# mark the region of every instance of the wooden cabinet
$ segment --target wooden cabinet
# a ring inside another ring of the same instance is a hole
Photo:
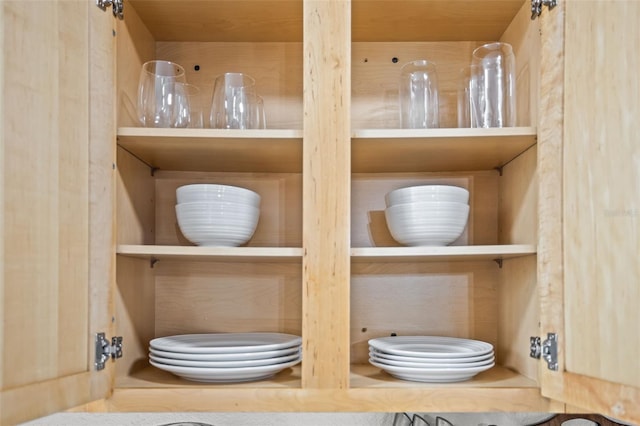
[[[637,251],[638,169],[633,117],[638,115],[636,23],[640,9],[631,2],[565,2],[531,22],[528,2],[367,1],[187,2],[136,0],[125,3],[125,20],[120,22],[86,2],[68,0],[46,8],[10,0],[2,3],[3,39],[3,206],[3,328],[0,334],[2,423],[11,423],[99,400],[90,409],[121,411],[564,411],[575,407],[637,422],[640,418]],[[137,127],[134,109],[139,68],[144,61],[170,59],[185,66],[188,80],[201,87],[206,108],[214,76],[230,70],[253,74],[267,110],[268,130],[154,129]],[[148,341],[154,337],[180,333],[259,331],[289,332],[303,336],[303,363],[266,381],[209,386],[185,381],[147,365]],[[399,381],[367,363],[367,339],[393,333],[447,335],[485,340],[496,346],[497,366],[468,382],[440,385]],[[229,183],[254,189],[263,197],[260,224],[248,246],[228,249],[191,246],[178,231],[174,210],[176,186],[194,182]],[[466,232],[453,246],[442,248],[399,247],[390,236],[384,221],[384,194],[395,187],[422,182],[454,183],[471,190],[471,215]],[[518,64],[518,128],[455,129],[457,73],[476,46],[495,39],[513,44]],[[403,62],[425,58],[438,63],[441,95],[441,129],[398,130],[396,79]],[[95,372],[93,335],[101,331],[124,339],[124,356]],[[529,357],[529,336],[559,335],[559,373]],[[621,48],[619,34],[625,34],[629,49]],[[84,25],[68,26],[71,15]]]

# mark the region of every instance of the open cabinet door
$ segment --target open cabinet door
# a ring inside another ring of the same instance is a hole
[[[113,367],[109,361],[104,371],[96,372],[94,334],[100,330],[111,336],[111,291],[114,263],[113,237],[114,89],[113,16],[98,9],[93,2],[81,0],[40,1],[4,0],[0,2],[0,110],[2,121],[0,128],[0,259],[0,425],[11,425],[106,397],[112,389]]]
[[[542,295],[542,340],[546,339],[548,333],[556,333],[558,345],[558,372],[540,366],[543,395],[568,403],[570,408],[600,413],[640,425],[640,2],[633,0],[561,0],[559,7],[543,13],[541,26],[543,41],[541,112],[539,147],[541,190],[539,273]]]

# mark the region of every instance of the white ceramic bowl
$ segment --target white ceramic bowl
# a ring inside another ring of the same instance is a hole
[[[464,231],[468,220],[469,208],[468,204],[453,202],[440,201],[436,202],[423,202],[392,205],[385,210],[385,218],[392,237],[401,244],[409,246],[444,246],[450,244],[460,237]]]
[[[259,208],[245,204],[212,202],[194,202],[178,204],[175,206],[178,225],[185,238],[196,245],[205,246],[238,246],[247,242],[253,235],[256,229],[259,218]]]
[[[401,188],[388,192],[385,197],[386,207],[394,205],[417,202],[438,201],[449,201],[467,204],[469,199],[469,191],[464,188],[448,185],[420,185]]]
[[[261,198],[259,194],[251,190],[244,188],[230,185],[212,184],[191,184],[178,187],[176,193],[177,203],[180,204],[192,202],[215,201],[220,201],[251,205],[255,207],[259,207]]]

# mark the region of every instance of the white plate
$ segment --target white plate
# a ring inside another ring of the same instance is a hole
[[[250,360],[267,359],[295,354],[299,353],[301,350],[300,346],[294,346],[289,348],[275,350],[240,353],[215,353],[211,354],[203,353],[186,353],[162,351],[157,349],[149,348],[150,353],[158,357],[178,360],[201,361],[237,361]]]
[[[370,347],[369,355],[375,358],[380,358],[380,361],[386,360],[390,360],[406,362],[442,364],[450,363],[463,364],[475,362],[487,361],[494,357],[493,351],[483,355],[458,358],[443,358],[415,357],[389,354]]]
[[[376,353],[370,353],[370,358],[375,361],[381,364],[393,366],[428,369],[462,369],[480,367],[495,363],[495,359],[493,356],[483,361],[475,362],[468,362],[440,363],[420,362],[416,362],[392,360],[376,356]]]
[[[188,360],[168,358],[156,356],[152,352],[149,356],[150,360],[160,363],[170,365],[192,367],[204,367],[227,368],[251,367],[277,364],[291,361],[296,359],[300,359],[301,355],[301,351],[300,350],[290,355],[262,359],[242,360],[214,361],[206,361]]]
[[[369,359],[371,364],[385,371],[395,377],[403,380],[423,382],[448,383],[469,380],[480,372],[485,371],[494,366],[494,363],[489,364],[481,367],[449,369],[441,368],[430,369],[424,368],[415,368],[392,366],[376,362],[375,360]]]
[[[450,337],[430,336],[392,336],[382,338],[370,339],[368,343],[370,347],[382,352],[395,355],[429,358],[463,358],[484,355],[493,352],[493,346],[488,343],[474,340]]]
[[[159,363],[150,360],[150,364],[157,368],[170,372],[178,376],[188,380],[201,382],[222,383],[250,381],[265,379],[274,375],[283,370],[299,363],[302,360],[299,358],[288,362],[277,364],[262,366],[234,368],[206,368],[177,366]]]
[[[302,340],[300,336],[280,333],[213,333],[209,334],[189,334],[164,337],[151,340],[150,345],[151,348],[170,352],[189,353],[205,353],[207,354],[261,352],[292,347],[301,345]]]

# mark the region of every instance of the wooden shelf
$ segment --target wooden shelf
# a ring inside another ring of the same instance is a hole
[[[502,366],[497,365],[487,371],[480,373],[471,380],[454,383],[427,383],[399,380],[371,364],[352,364],[351,369],[351,388],[397,388],[484,387],[490,388],[501,387],[526,388],[539,388],[536,382]],[[250,382],[210,384],[189,381],[151,366],[145,360],[141,360],[141,367],[128,376],[118,377],[117,387],[124,388],[133,387],[137,388],[178,387],[187,387],[240,388],[245,387],[256,388],[277,387],[300,388],[301,368],[300,364],[287,369],[269,379]]]
[[[245,130],[210,129],[166,129],[126,127],[118,130],[118,145],[155,169],[168,170],[237,172],[285,172],[300,173],[302,169],[302,131],[285,129]],[[370,129],[356,130],[352,137],[352,172],[426,172],[488,170],[500,168],[536,143],[536,129],[529,127],[516,128],[474,129]]]
[[[301,42],[303,35],[303,1],[283,0],[275,2],[212,0],[169,1],[163,0],[130,0],[128,4],[134,8],[153,36],[158,41],[283,42]],[[352,41],[439,41],[498,40],[526,0],[507,0],[483,2],[476,0],[460,0],[453,5],[447,0],[424,0],[420,2],[403,0],[354,0],[352,6]]]
[[[227,129],[188,129],[125,127],[118,129],[118,145],[129,152],[154,169],[190,171],[251,172],[287,172],[300,173],[302,169],[302,130],[266,129],[245,130]]]
[[[432,412],[455,411],[484,411],[492,409],[510,411],[550,411],[553,403],[541,396],[539,387],[535,381],[501,366],[497,366],[476,376],[471,380],[458,383],[433,384],[398,380],[372,365],[351,365],[350,387],[346,389],[306,389],[301,386],[301,365],[284,370],[268,380],[233,384],[207,384],[188,381],[149,366],[146,360],[140,360],[140,365],[125,377],[118,377],[113,394],[109,401],[110,408],[119,412],[142,411],[158,412],[169,411],[213,411],[282,412],[301,411],[328,412],[353,411],[428,411]]]
[[[428,172],[488,170],[500,168],[531,147],[536,144],[536,129],[532,127],[515,127],[513,128],[465,129],[367,129],[355,131],[352,140],[352,172],[372,173],[389,172]]]
[[[491,388],[500,387],[525,388],[535,388],[539,391],[539,386],[535,381],[530,379],[502,366],[497,365],[486,371],[474,376],[471,380],[453,383],[427,383],[408,381],[397,379],[379,368],[369,364],[354,364],[351,369],[351,387],[354,388],[415,388],[452,387],[456,388],[475,387]]]
[[[137,245],[118,245],[116,251],[117,255],[154,260],[200,260],[226,262],[249,262],[253,263],[260,262],[299,262],[302,257],[302,248],[288,247],[217,247],[183,246]]]
[[[454,246],[436,247],[432,246],[424,247],[364,247],[351,249],[351,257],[353,262],[437,262],[502,260],[536,254],[536,245],[479,245],[477,246]]]
[[[209,383],[190,381],[179,377],[169,372],[161,370],[150,365],[145,358],[139,361],[139,367],[128,375],[117,378],[116,386],[122,388],[173,388],[177,387],[188,388],[253,388],[251,389],[272,387],[285,388],[300,388],[300,364],[295,365],[280,372],[268,379],[255,381],[232,383]]]
[[[364,247],[351,249],[351,257],[354,262],[437,262],[502,260],[536,254],[536,247],[532,245],[487,245],[483,246],[411,247]],[[298,262],[302,257],[303,248],[289,247],[216,247],[182,246],[138,245],[118,245],[116,251],[118,255],[153,260],[200,260],[226,262]]]

